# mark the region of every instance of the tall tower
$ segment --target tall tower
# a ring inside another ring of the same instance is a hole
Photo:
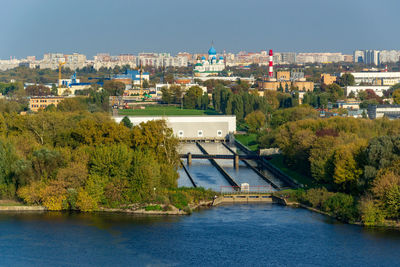
[[[269,78],[273,78],[273,51],[271,48],[269,51]]]

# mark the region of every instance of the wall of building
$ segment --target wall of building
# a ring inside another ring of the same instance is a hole
[[[138,125],[142,122],[145,122],[153,120],[166,120],[168,127],[172,128],[174,135],[181,139],[224,139],[231,133],[236,133],[236,116],[128,116],[133,125]],[[120,123],[124,116],[113,116],[114,120],[118,123]]]
[[[259,88],[262,90],[272,90],[277,91],[282,85],[283,90],[285,90],[287,86],[290,90],[291,86],[296,87],[301,91],[313,91],[314,89],[314,84],[313,82],[305,81],[293,81],[295,82],[287,81],[263,81],[259,82]]]
[[[40,109],[44,109],[48,106],[50,105],[54,105],[56,107],[63,99],[64,101],[64,97],[31,97],[29,101],[29,107],[31,111],[36,112],[40,110]]]
[[[321,75],[321,83],[323,83],[327,85],[333,84],[335,81],[336,83],[337,77],[330,74],[324,73],[322,74]]]

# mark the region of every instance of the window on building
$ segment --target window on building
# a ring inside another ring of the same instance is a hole
[[[198,130],[198,137],[202,137],[203,135],[203,131],[202,130]]]
[[[184,135],[184,131],[180,130],[178,133],[179,138],[180,137],[183,137]]]
[[[222,130],[218,130],[217,132],[217,136],[220,137],[222,136]]]

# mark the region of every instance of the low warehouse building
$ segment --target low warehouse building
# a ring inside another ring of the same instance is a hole
[[[386,117],[390,119],[399,119],[400,117],[400,105],[369,105],[368,108],[368,117],[371,119],[375,119],[379,118]]]
[[[128,116],[133,125],[137,125],[143,122],[154,120],[166,120],[168,127],[172,128],[174,134],[181,140],[224,140],[228,139],[229,135],[236,133],[236,116]],[[115,122],[120,123],[125,116],[114,116]]]

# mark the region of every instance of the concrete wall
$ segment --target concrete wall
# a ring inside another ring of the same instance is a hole
[[[154,120],[166,120],[168,127],[172,128],[174,133],[179,139],[225,139],[230,133],[234,133],[236,130],[236,116],[128,116],[133,125],[137,125],[143,122]],[[120,123],[124,116],[113,116],[114,120],[118,123]]]

